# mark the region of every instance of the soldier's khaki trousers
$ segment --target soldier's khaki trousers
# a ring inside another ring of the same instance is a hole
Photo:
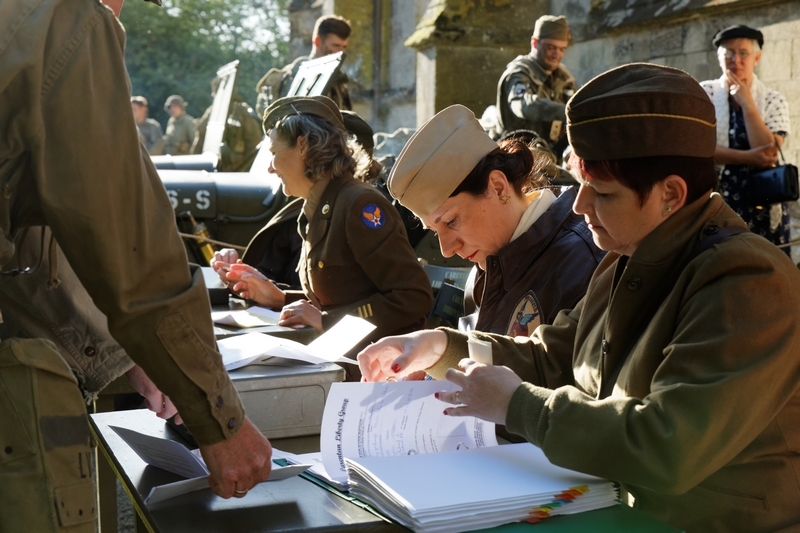
[[[0,533],[94,533],[97,513],[93,479],[89,429],[84,403],[75,378],[51,342],[37,339],[10,339],[0,343]]]

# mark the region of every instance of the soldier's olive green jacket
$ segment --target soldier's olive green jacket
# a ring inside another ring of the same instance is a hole
[[[565,134],[565,104],[576,90],[576,81],[566,67],[562,63],[551,73],[547,73],[531,55],[517,57],[508,64],[498,83],[496,102],[500,129],[498,136],[515,130],[526,129],[532,130],[552,143]],[[559,121],[558,128],[552,128],[554,121]]]
[[[318,302],[323,314],[323,326],[327,329],[347,314],[363,317],[377,326],[370,340],[401,332],[407,332],[422,326],[433,302],[429,279],[420,265],[406,235],[405,229],[397,211],[376,188],[353,178],[337,178],[328,183],[314,209],[310,221],[303,212],[299,218],[299,231],[304,240],[299,269],[303,293],[289,291],[287,301],[304,295]]]
[[[697,242],[717,227],[745,225],[716,193],[682,208],[647,236],[628,260],[610,252],[599,266],[580,305],[559,315],[552,326],[541,325],[529,339],[474,334],[493,343],[494,365],[508,365],[525,380],[512,397],[506,419],[507,428],[539,446],[554,464],[620,482],[636,499],[636,507],[689,532],[740,532],[797,531],[800,520],[800,274],[785,254],[760,236],[747,232],[727,238],[695,257],[681,272],[679,266],[690,257]],[[451,332],[448,353],[432,372],[440,376],[442,369],[466,353],[465,336]]]
[[[168,121],[165,133],[163,138],[164,146],[164,154],[169,155],[187,155],[191,153],[191,149],[195,136],[195,125],[194,118],[185,113],[177,118],[171,116]]]
[[[174,214],[162,184],[148,156],[142,152],[130,105],[130,93],[124,63],[124,31],[111,11],[96,0],[3,0],[0,4],[0,232],[0,264],[6,265],[14,253],[14,235],[28,225],[49,225],[73,270],[99,309],[108,317],[108,330],[163,391],[173,399],[191,432],[203,443],[213,443],[236,434],[245,414],[215,347],[207,294],[200,272],[192,276],[175,225]],[[74,105],[88,94],[95,95],[91,106]]]

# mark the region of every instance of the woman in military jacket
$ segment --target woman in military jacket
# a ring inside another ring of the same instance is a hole
[[[800,315],[791,311],[800,308],[800,272],[783,253],[761,237],[748,232],[745,223],[711,190],[716,182],[713,157],[716,141],[713,105],[693,78],[675,68],[632,63],[598,76],[577,93],[568,106],[569,131],[581,184],[574,209],[586,218],[598,246],[609,251],[590,282],[585,298],[571,311],[560,313],[552,326],[543,325],[527,340],[472,333],[492,344],[493,367],[465,360],[467,337],[457,332],[430,331],[382,341],[358,355],[364,377],[372,381],[425,369],[436,377],[446,377],[462,387],[458,393],[439,393],[440,399],[457,405],[444,411],[450,416],[471,415],[500,423],[540,447],[552,463],[619,482],[634,497],[637,508],[688,532],[749,532],[797,531],[800,526],[800,362]]]
[[[266,112],[264,127],[269,133],[273,160],[269,170],[281,178],[285,194],[304,198],[304,203],[297,224],[303,243],[299,272],[302,291],[280,290],[250,265],[232,264],[226,277],[235,283],[232,289],[243,297],[273,308],[282,308],[280,325],[309,325],[322,332],[349,313],[364,318],[378,326],[368,340],[399,332],[408,332],[422,327],[433,301],[429,280],[417,261],[397,212],[379,191],[353,176],[368,159],[356,142],[348,142],[340,111],[328,97],[287,97],[274,102]]]

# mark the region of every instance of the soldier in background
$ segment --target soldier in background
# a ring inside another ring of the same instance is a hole
[[[263,137],[260,121],[251,107],[247,104],[235,86],[233,90],[222,142],[220,149],[220,164],[218,170],[224,172],[243,172],[248,170],[255,156],[257,148]],[[213,106],[208,107],[202,116],[196,122],[196,130],[194,139],[191,149],[191,154],[199,154],[203,152],[205,137]],[[220,77],[215,77],[211,83],[211,94],[213,98],[216,94],[220,81]]]
[[[163,135],[163,131],[161,125],[155,120],[148,117],[149,108],[147,99],[143,96],[132,96],[131,101],[134,118],[142,141],[148,151],[160,140]]]
[[[186,155],[191,153],[191,149],[195,136],[195,122],[194,118],[186,113],[185,109],[188,104],[181,96],[176,94],[168,97],[164,105],[166,111],[170,113],[171,117],[168,122],[165,135],[162,137],[161,142],[156,144],[152,149],[151,154],[156,155]]]
[[[575,79],[561,61],[571,38],[571,34],[566,17],[545,15],[537,20],[532,38],[530,54],[518,57],[508,64],[499,81],[497,92],[497,122],[491,135],[496,139],[517,130],[532,130],[548,141],[555,154],[559,156],[567,146],[565,122],[565,105],[576,89]]]
[[[317,19],[312,36],[312,49],[309,56],[301,56],[281,69],[271,68],[261,79],[255,88],[258,95],[256,110],[260,117],[270,103],[280,97],[287,96],[295,76],[302,63],[308,60],[322,57],[334,53],[346,51],[351,32],[351,27],[349,21],[337,15],[326,15]],[[343,72],[337,71],[332,80],[330,88],[326,95],[336,103],[340,110],[352,110],[352,105],[347,87],[348,77]]]

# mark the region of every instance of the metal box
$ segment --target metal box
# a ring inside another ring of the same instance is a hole
[[[279,364],[262,363],[248,366],[228,372],[240,396],[250,420],[269,439],[319,434],[324,406],[332,383],[343,381],[345,376],[344,369],[336,364],[309,365],[281,359]]]

